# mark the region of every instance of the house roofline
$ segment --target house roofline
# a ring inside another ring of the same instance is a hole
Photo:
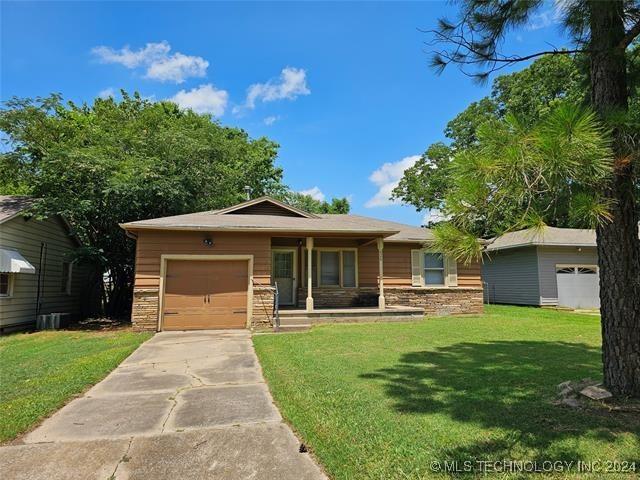
[[[338,234],[353,235],[376,236],[388,237],[396,234],[400,232],[399,230],[384,230],[358,231],[338,229],[324,230],[312,230],[268,227],[264,228],[229,227],[203,226],[164,226],[123,223],[118,225],[128,232],[139,230],[184,231],[238,232],[241,233],[277,233],[306,234],[319,236],[323,234]],[[416,242],[407,242],[411,244]]]
[[[227,214],[244,208],[264,202],[269,202],[280,207],[307,218],[321,218],[316,215],[293,206],[287,204],[269,196],[262,196],[255,199],[248,200],[244,202],[228,207],[216,211],[215,215]]]
[[[487,252],[491,252],[524,247],[534,247],[538,246],[543,247],[576,247],[580,248],[585,247],[595,248],[597,244],[593,243],[554,243],[548,242],[544,243],[538,242],[529,242],[525,243],[521,243],[493,248],[492,249],[490,244],[485,250]]]

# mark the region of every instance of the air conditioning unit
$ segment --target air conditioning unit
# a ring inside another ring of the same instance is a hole
[[[37,330],[45,330],[49,328],[50,320],[50,315],[46,314],[42,314],[44,315],[38,315],[37,318],[36,326]]]
[[[56,330],[60,328],[61,324],[64,325],[71,315],[68,313],[62,313],[56,312],[50,314],[38,315],[37,320],[37,326],[36,324],[38,330]]]

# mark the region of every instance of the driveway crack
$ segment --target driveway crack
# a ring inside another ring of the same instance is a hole
[[[131,437],[127,446],[127,448],[125,452],[116,465],[114,470],[110,477],[109,476],[108,480],[115,480],[116,478],[116,474],[121,464],[127,462],[131,459],[128,455],[128,454],[131,448],[134,438],[135,437]]]

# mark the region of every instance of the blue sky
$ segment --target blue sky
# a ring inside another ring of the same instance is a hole
[[[453,67],[439,77],[429,69],[425,43],[430,37],[418,30],[432,28],[440,16],[454,13],[451,4],[443,2],[407,3],[192,3],[146,2],[56,3],[2,2],[2,46],[1,99],[16,95],[33,97],[58,92],[75,101],[88,101],[123,88],[156,99],[172,98],[186,106],[215,114],[223,124],[245,128],[253,137],[267,136],[281,144],[278,162],[285,170],[285,182],[296,191],[311,191],[318,197],[349,196],[355,213],[420,225],[423,215],[410,207],[391,204],[386,197],[401,173],[432,142],[442,140],[445,124],[471,102],[489,93],[490,85],[479,87]],[[531,25],[509,36],[504,52],[527,53],[563,43],[551,5],[543,7]]]

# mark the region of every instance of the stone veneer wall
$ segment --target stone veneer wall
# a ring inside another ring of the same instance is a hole
[[[378,303],[378,289],[374,287],[345,288],[331,287],[327,287],[321,288],[315,287],[312,291],[314,302],[314,308],[329,307],[335,308],[362,307],[377,307]],[[298,290],[297,304],[299,308],[306,308],[306,301],[307,291],[305,287]]]
[[[136,288],[133,293],[132,316],[132,325],[134,330],[141,331],[157,331],[159,300],[159,292],[158,288]]]
[[[274,290],[270,287],[258,286],[253,286],[253,308],[251,324],[252,329],[257,329],[257,330],[269,328],[273,325]]]
[[[134,289],[132,311],[132,325],[134,330],[139,331],[157,331],[159,300],[159,293],[158,289],[142,289]],[[252,328],[257,329],[271,328],[273,319],[273,309],[274,297],[272,289],[268,287],[259,287],[255,286],[253,292]]]
[[[483,289],[458,287],[452,288],[385,287],[385,300],[387,306],[407,306],[423,308],[426,314],[437,315],[478,313],[483,312]],[[376,307],[378,303],[378,289],[374,287],[362,287],[358,288],[313,288],[314,307],[319,308],[325,307],[342,308],[361,306],[371,306]],[[306,296],[306,289],[298,289],[298,308],[305,308]]]
[[[428,315],[470,314],[483,313],[483,292],[481,288],[429,288],[407,287],[385,287],[385,298],[387,306],[407,306],[423,308]],[[377,306],[378,290],[374,287],[362,287],[358,288],[319,288],[313,290],[314,307],[325,307],[344,308],[358,306]],[[133,289],[132,325],[135,330],[157,331],[159,294],[158,289],[146,288]],[[251,327],[256,330],[272,328],[273,323],[273,313],[274,293],[271,287],[253,286],[253,307]],[[305,308],[306,290],[300,289],[298,293],[298,307]]]
[[[483,313],[483,290],[480,288],[463,288],[459,287],[445,288],[395,287],[387,287],[385,290],[385,299],[388,306],[398,305],[424,308],[426,315],[472,314]]]

